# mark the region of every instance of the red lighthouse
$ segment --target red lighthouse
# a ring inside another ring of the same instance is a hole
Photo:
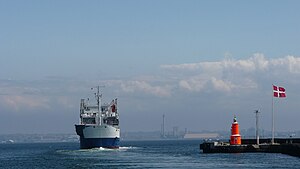
[[[232,145],[240,145],[241,143],[241,136],[239,132],[239,125],[237,121],[235,115],[233,121],[231,128],[231,132],[230,143]]]

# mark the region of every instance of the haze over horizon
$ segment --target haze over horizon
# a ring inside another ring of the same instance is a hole
[[[300,115],[299,111],[300,59],[300,49],[298,44],[300,37],[300,19],[299,1],[253,1],[249,2],[233,0],[225,1],[184,1],[180,0],[152,1],[140,1],[136,0],[122,1],[29,1],[12,0],[0,2],[0,17],[1,21],[0,38],[0,134],[23,133],[75,133],[74,124],[79,122],[79,104],[81,98],[94,98],[91,88],[100,85],[106,85],[102,90],[104,101],[109,102],[117,96],[120,115],[121,131],[151,131],[160,130],[163,114],[166,114],[166,129],[171,131],[173,126],[178,126],[181,131],[185,128],[191,131],[212,130],[229,130],[234,115],[236,115],[241,129],[255,127],[255,117],[254,110],[260,109],[260,127],[265,130],[271,130],[272,84],[285,87],[287,97],[283,99],[275,99],[275,131],[300,131],[299,121]]]

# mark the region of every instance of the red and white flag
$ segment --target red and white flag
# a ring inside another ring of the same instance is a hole
[[[278,97],[283,98],[281,97],[286,97],[285,90],[285,88],[281,87],[280,87],[273,85],[273,95],[274,97]]]

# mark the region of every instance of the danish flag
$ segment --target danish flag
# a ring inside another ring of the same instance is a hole
[[[285,88],[281,87],[280,87],[273,85],[273,95],[274,97],[278,97],[283,98],[281,97],[286,97],[285,90]]]

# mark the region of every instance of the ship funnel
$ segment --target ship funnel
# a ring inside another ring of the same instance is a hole
[[[236,119],[236,116],[234,116],[233,122],[231,127],[231,131],[230,144],[233,145],[240,145],[241,143],[241,136],[239,132],[239,125]]]

